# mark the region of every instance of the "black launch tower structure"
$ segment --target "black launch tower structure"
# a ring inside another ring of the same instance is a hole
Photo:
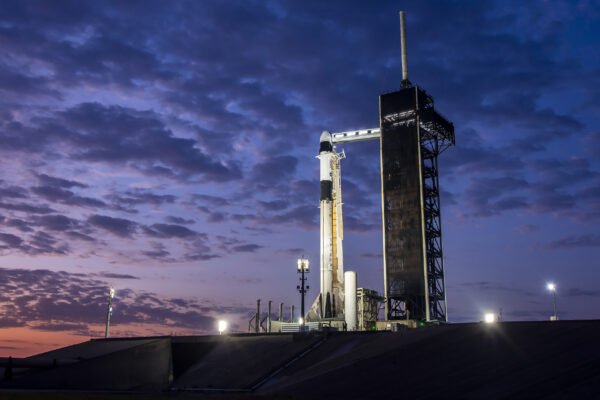
[[[438,174],[438,155],[455,142],[453,125],[435,111],[433,99],[422,88],[413,85],[407,80],[403,80],[400,91],[380,95],[381,163],[384,263],[386,314],[387,320],[408,319],[430,321],[447,321],[443,260],[439,181]]]
[[[438,155],[455,143],[454,126],[434,109],[434,100],[425,91],[408,80],[404,12],[400,12],[402,64],[401,90],[381,95],[379,100],[381,137],[380,142],[384,279],[386,306],[386,320],[410,319],[424,321],[447,321],[446,296],[445,290],[438,166]]]

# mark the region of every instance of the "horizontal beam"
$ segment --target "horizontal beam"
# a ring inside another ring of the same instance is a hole
[[[332,143],[339,143],[361,141],[372,140],[380,138],[381,134],[380,128],[373,128],[369,129],[364,129],[360,130],[348,131],[336,133],[332,133]]]

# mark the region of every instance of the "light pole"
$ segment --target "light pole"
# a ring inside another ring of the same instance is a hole
[[[556,321],[558,320],[557,315],[556,296],[556,290],[557,288],[555,283],[551,282],[550,281],[547,285],[547,289],[552,293],[553,297],[553,308],[554,314],[551,318],[551,320]]]
[[[309,260],[303,257],[297,260],[297,271],[300,275],[300,285],[296,286],[301,295],[301,306],[300,327],[301,331],[304,331],[305,323],[305,294],[308,290],[309,286],[305,285],[306,279],[305,274],[309,272]]]
[[[115,289],[111,287],[110,286],[109,290],[107,313],[105,331],[105,338],[109,338],[110,320],[113,310],[112,305],[112,301],[114,297],[115,293]]]

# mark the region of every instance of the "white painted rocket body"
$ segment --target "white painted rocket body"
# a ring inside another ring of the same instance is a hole
[[[343,313],[343,281],[343,268],[342,245],[343,234],[341,208],[341,195],[339,167],[340,155],[336,153],[333,145],[331,133],[325,131],[321,134],[319,152],[317,157],[320,161],[320,293],[311,310],[313,317],[315,313],[319,318],[333,318],[340,317]]]
[[[333,225],[332,227],[333,199],[332,164],[334,155],[331,135],[327,132],[323,132],[320,138],[320,145],[318,158],[320,161],[320,275],[320,283],[321,309],[322,317],[328,318],[332,318],[333,294]]]

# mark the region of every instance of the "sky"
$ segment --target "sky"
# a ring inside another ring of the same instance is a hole
[[[455,124],[456,144],[439,157],[448,317],[451,322],[480,321],[484,312],[502,312],[504,320],[545,320],[552,314],[552,297],[545,288],[546,282],[555,281],[560,319],[594,319],[600,316],[600,2],[596,0],[566,1],[252,1],[3,1],[0,10],[0,355],[24,356],[103,335],[108,286],[116,288],[111,333],[115,335],[213,334],[218,318],[230,319],[232,331],[245,332],[257,299],[298,307],[296,259],[303,255],[312,261],[307,304],[317,295],[319,236],[318,140],[322,130],[338,131],[378,127],[378,95],[399,89],[401,78],[398,11],[406,10],[409,79],[433,96],[437,110]],[[345,269],[358,271],[358,286],[383,291],[379,151],[377,141],[337,146],[348,156],[342,161]]]

